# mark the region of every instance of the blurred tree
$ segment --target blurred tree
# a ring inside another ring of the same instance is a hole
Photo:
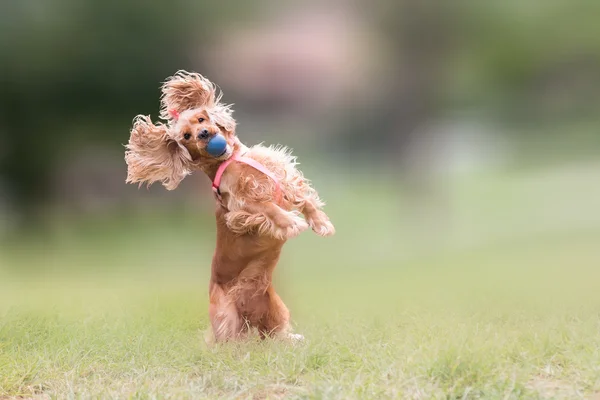
[[[568,116],[557,114],[554,109],[545,108],[545,102],[540,99],[540,95],[568,95],[567,86],[575,84],[579,77],[587,80],[588,87],[600,88],[600,28],[596,17],[600,11],[600,3],[583,0],[569,1],[556,0],[524,2],[511,0],[506,2],[479,3],[463,8],[460,14],[460,45],[453,57],[455,63],[451,71],[461,78],[453,80],[457,84],[448,90],[453,92],[451,101],[464,105],[494,108],[503,119],[517,118],[522,121],[538,123],[542,120]],[[589,99],[585,94],[587,90],[579,87],[573,101],[580,103],[575,108],[591,111]],[[552,85],[566,89],[552,94],[545,89]],[[595,67],[596,75],[588,72]]]
[[[353,150],[383,152],[393,157],[401,155],[416,129],[441,113],[448,113],[455,109],[476,109],[503,121],[527,121],[538,125],[541,121],[572,116],[581,117],[584,110],[589,117],[600,111],[600,27],[596,17],[600,12],[600,2],[582,0],[570,1],[557,0],[524,2],[517,0],[490,2],[423,0],[384,1],[369,10],[372,23],[378,26],[388,50],[389,67],[384,79],[387,83],[378,99],[365,110],[348,110],[353,114],[362,114],[361,122],[347,117],[342,122],[349,122],[339,130],[352,139],[341,142],[351,145]],[[571,105],[558,114],[549,96],[568,98]],[[377,135],[379,140],[364,141],[365,130]]]
[[[189,51],[203,40],[209,41],[218,31],[220,21],[228,14],[223,5],[187,0],[174,0],[162,2],[108,0],[90,1],[68,0],[10,0],[0,2],[0,88],[0,142],[4,148],[0,157],[0,182],[4,181],[18,212],[29,221],[37,218],[36,210],[50,194],[49,181],[66,152],[77,151],[78,143],[85,141],[107,141],[119,146],[127,141],[127,129],[136,113],[157,113],[160,81],[179,69],[202,68],[202,59],[190,62]],[[106,135],[97,135],[102,128]]]
[[[105,141],[115,146],[127,142],[127,129],[133,116],[140,112],[157,114],[160,81],[180,68],[204,70],[202,51],[204,42],[212,44],[232,20],[256,21],[257,16],[264,18],[271,3],[237,1],[233,3],[184,0],[153,2],[142,0],[5,0],[0,3],[0,184],[5,184],[20,214],[35,219],[35,211],[49,195],[51,178],[66,153],[77,151],[80,142]],[[346,111],[350,117],[341,119],[340,133],[344,140],[333,139],[334,145],[349,144],[352,154],[372,150],[380,160],[382,151],[393,157],[401,155],[420,126],[452,108],[490,110],[504,121],[524,120],[537,122],[546,118],[577,116],[584,112],[594,117],[598,111],[600,87],[600,2],[583,0],[506,1],[492,2],[425,0],[383,0],[361,10],[372,26],[379,30],[386,52],[385,85],[371,100]],[[352,2],[340,1],[347,8]],[[563,113],[556,113],[558,102]]]
[[[448,2],[402,0],[381,2],[379,7],[370,9],[370,18],[373,24],[377,25],[386,45],[388,65],[386,75],[386,85],[376,103],[370,105],[364,118],[357,124],[353,118],[351,126],[343,127],[342,131],[349,135],[351,140],[343,142],[352,146],[353,150],[368,151],[395,157],[402,152],[414,131],[425,122],[430,120],[438,111],[439,93],[442,75],[447,65],[447,58],[452,49],[456,33],[456,15],[461,11]],[[363,141],[366,129],[370,131],[369,135],[377,135],[379,140]]]

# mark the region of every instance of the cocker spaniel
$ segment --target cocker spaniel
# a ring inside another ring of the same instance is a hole
[[[175,189],[185,176],[197,170],[203,171],[212,181],[217,204],[216,211],[217,232],[216,249],[213,257],[209,290],[210,296],[209,314],[212,328],[213,339],[219,342],[242,337],[252,328],[257,328],[262,337],[277,337],[299,340],[303,336],[291,333],[289,311],[272,286],[272,275],[285,242],[310,227],[322,237],[335,234],[334,226],[322,209],[324,204],[315,190],[297,167],[296,159],[286,147],[257,145],[250,148],[241,143],[236,134],[236,124],[230,106],[223,104],[214,84],[199,74],[179,71],[163,83],[160,116],[166,122],[154,124],[149,116],[139,115],[135,118],[124,158],[128,166],[127,183],[150,183],[159,181],[169,190]]]

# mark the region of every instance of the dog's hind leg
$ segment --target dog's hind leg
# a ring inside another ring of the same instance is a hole
[[[268,336],[293,342],[298,342],[304,339],[302,335],[292,333],[290,322],[290,314],[288,309],[283,302],[272,286],[269,286],[263,297],[264,301],[267,303],[268,309],[266,314],[262,318],[259,330],[260,334],[263,338]]]
[[[245,325],[240,315],[235,303],[219,284],[215,283],[211,283],[210,290],[210,296],[209,315],[215,342],[221,342],[237,338],[245,331]]]

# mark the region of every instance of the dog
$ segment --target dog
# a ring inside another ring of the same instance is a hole
[[[236,123],[231,106],[221,103],[222,94],[211,81],[199,74],[181,70],[166,80],[162,86],[160,117],[166,122],[153,124],[149,116],[138,115],[134,120],[125,154],[128,170],[126,182],[138,184],[160,182],[169,190],[174,190],[186,176],[197,170],[204,172],[213,182],[216,201],[216,247],[211,266],[209,315],[212,329],[211,341],[221,342],[245,337],[250,329],[257,329],[262,338],[271,337],[301,341],[302,336],[291,332],[290,312],[272,286],[272,276],[285,242],[309,228],[322,237],[335,234],[335,228],[323,210],[324,203],[297,166],[296,159],[286,147],[257,145],[252,147],[245,146],[236,136]]]

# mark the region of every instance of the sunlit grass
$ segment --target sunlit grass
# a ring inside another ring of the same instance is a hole
[[[595,206],[600,197],[595,171],[572,173],[564,170],[524,175],[513,175],[460,183],[444,193],[447,203],[415,204],[373,184],[368,190],[343,190],[332,185],[324,189],[331,215],[337,225],[339,235],[327,240],[306,233],[288,244],[277,273],[277,287],[291,310],[296,330],[306,336],[307,342],[296,347],[266,340],[206,348],[202,337],[207,326],[207,283],[212,244],[212,220],[201,216],[157,216],[124,222],[112,219],[65,226],[50,243],[26,241],[3,247],[2,263],[5,268],[0,285],[0,396],[48,395],[52,397],[215,398],[576,398],[600,393],[600,249],[600,225]],[[429,210],[432,214],[412,215],[413,210]]]

